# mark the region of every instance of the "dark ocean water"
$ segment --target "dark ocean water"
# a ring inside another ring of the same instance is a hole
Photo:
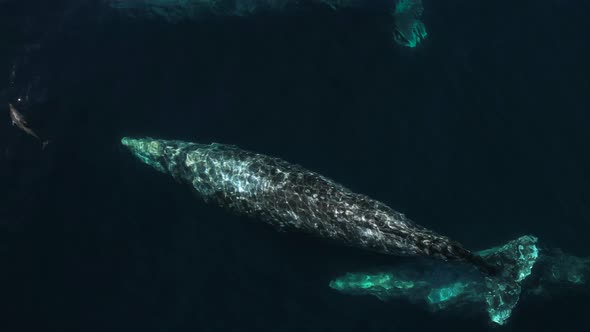
[[[573,293],[551,299],[529,299],[520,303],[507,326],[494,329],[483,315],[432,314],[419,305],[338,294],[326,285],[342,273],[400,261],[297,234],[278,233],[264,225],[203,204],[185,187],[139,163],[119,145],[121,136],[149,136],[196,141],[229,143],[298,163],[390,205],[421,224],[455,238],[476,251],[528,234],[537,235],[544,244],[584,258],[590,255],[590,45],[588,41],[590,3],[583,1],[550,0],[534,1],[424,1],[429,40],[413,51],[394,45],[388,15],[351,10],[336,13],[324,10],[282,15],[172,23],[121,17],[91,2],[0,0],[0,112],[6,115],[0,123],[0,330],[5,331],[530,331],[588,330],[589,295]],[[43,152],[38,142],[10,125],[6,103],[28,96],[21,108],[39,134],[52,140]]]

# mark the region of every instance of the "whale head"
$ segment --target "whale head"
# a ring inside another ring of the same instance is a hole
[[[121,143],[129,149],[131,153],[144,163],[162,172],[167,172],[167,158],[165,158],[165,145],[164,141],[150,138],[144,138],[138,139],[125,137],[121,139]]]

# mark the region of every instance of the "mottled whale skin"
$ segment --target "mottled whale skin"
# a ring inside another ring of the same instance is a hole
[[[261,220],[281,230],[304,232],[364,249],[385,254],[407,256],[425,256],[450,261],[467,262],[486,272],[490,272],[488,267],[479,256],[473,254],[457,242],[418,225],[402,214],[384,204],[365,195],[355,193],[330,179],[295,164],[289,163],[281,159],[247,151],[234,146],[214,143],[207,145],[174,140],[122,138],[122,142],[139,159],[160,171],[171,175],[177,180],[189,183],[206,202],[215,204],[234,212]]]

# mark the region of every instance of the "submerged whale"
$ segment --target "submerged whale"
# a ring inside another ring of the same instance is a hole
[[[138,158],[146,164],[183,182],[189,183],[206,202],[213,203],[239,214],[259,219],[281,230],[298,231],[341,242],[347,245],[385,254],[407,256],[425,256],[442,260],[467,263],[488,274],[495,274],[498,266],[487,262],[481,257],[466,249],[459,243],[416,224],[403,214],[378,201],[354,192],[324,176],[278,158],[243,150],[236,146],[213,143],[208,145],[175,140],[166,140],[150,138],[123,138],[122,143]]]
[[[157,17],[171,22],[187,19],[196,19],[208,16],[246,16],[263,12],[291,12],[307,6],[321,5],[336,10],[348,8],[354,8],[388,12],[392,16],[394,25],[392,36],[394,41],[400,45],[412,48],[418,46],[427,36],[427,29],[422,21],[423,7],[422,0],[103,0],[109,7],[130,15],[144,17]]]

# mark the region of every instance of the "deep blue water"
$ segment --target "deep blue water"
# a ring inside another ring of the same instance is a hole
[[[175,24],[117,16],[92,2],[0,0],[0,110],[8,114],[6,103],[28,95],[21,107],[38,133],[52,141],[44,152],[35,140],[11,126],[7,115],[0,123],[0,330],[7,331],[466,331],[495,330],[482,315],[432,314],[419,305],[339,294],[327,287],[329,280],[346,272],[399,261],[298,234],[278,233],[264,225],[199,202],[188,188],[138,163],[118,142],[122,136],[149,136],[233,144],[298,163],[390,205],[420,223],[478,250],[502,243],[524,234],[536,234],[544,244],[578,256],[590,257],[590,93],[589,3],[582,1],[424,1],[429,40],[413,51],[396,46],[391,40],[387,15],[351,10],[336,13],[320,10],[288,15],[260,15],[246,19],[216,19]],[[504,331],[587,330],[588,294],[571,294],[560,297],[522,301]]]

